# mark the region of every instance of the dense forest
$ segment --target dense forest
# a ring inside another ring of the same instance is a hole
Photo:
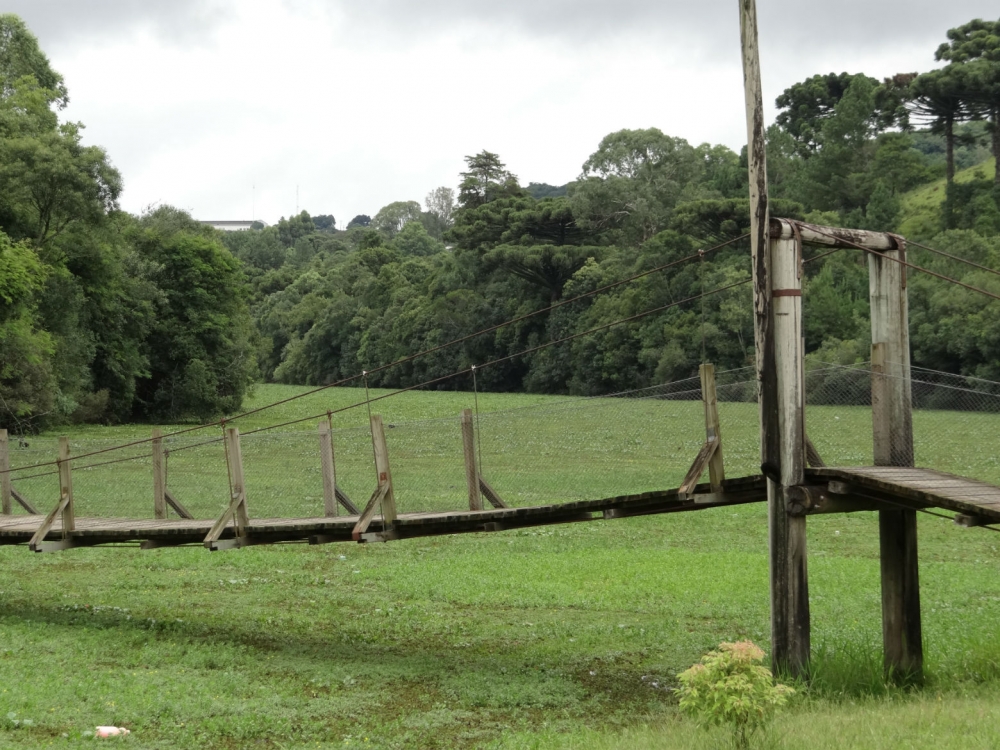
[[[746,158],[722,145],[693,144],[655,129],[611,132],[584,161],[578,179],[565,186],[521,182],[494,152],[471,154],[455,188],[439,187],[419,201],[397,201],[341,225],[329,214],[284,217],[274,226],[220,233],[176,209],[161,206],[136,217],[119,209],[123,179],[101,147],[83,145],[81,124],[60,119],[70,93],[22,21],[0,14],[0,423],[22,432],[61,422],[199,419],[237,410],[255,381],[321,385],[389,363],[742,235],[749,222]],[[825,224],[892,231],[993,268],[1000,266],[1000,23],[978,20],[949,31],[936,54],[940,69],[877,80],[861,73],[817,75],[788,88],[776,100],[779,115],[767,135],[773,214]],[[725,369],[753,362],[750,291],[747,286],[481,369],[479,388],[596,395],[687,377],[705,357]],[[750,271],[748,244],[740,241],[696,261],[576,302],[372,375],[370,385],[409,386],[745,279]],[[914,364],[1000,380],[1000,303],[926,276],[914,275],[909,284]],[[807,349],[814,360],[852,363],[868,359],[868,267],[860,252],[842,251],[807,266],[804,303]],[[1000,293],[996,277],[914,248],[909,257],[921,265]],[[470,388],[466,378],[454,378],[437,387]],[[912,197],[930,190],[932,201]]]

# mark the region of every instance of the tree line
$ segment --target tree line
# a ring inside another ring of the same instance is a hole
[[[521,182],[494,152],[470,154],[456,184],[355,217],[339,230],[333,215],[301,213],[245,232],[220,233],[167,206],[134,217],[117,207],[123,181],[102,149],[82,145],[79,125],[59,119],[69,92],[19,18],[4,14],[0,29],[0,421],[27,430],[55,422],[201,419],[237,410],[255,380],[322,385],[379,367],[738,237],[749,225],[746,155],[720,145],[695,145],[654,128],[610,133],[583,163],[579,177],[564,187]],[[1000,190],[984,171],[997,157],[997,108],[987,96],[1000,79],[1000,22],[975,21],[950,31],[938,54],[942,69],[878,81],[864,74],[820,74],[794,85],[777,98],[779,116],[767,135],[773,214],[825,224],[891,231],[898,229],[909,191],[945,178],[944,208],[930,207],[919,239],[989,267],[1000,268]],[[705,358],[726,369],[753,362],[753,330],[749,284],[730,291],[478,370],[478,387],[493,390],[594,394],[631,389],[689,376]],[[372,386],[406,386],[438,378],[748,278],[748,245],[740,241],[694,261],[373,374]],[[996,301],[916,275],[910,285],[914,364],[1000,380],[1000,334]],[[869,349],[867,265],[860,253],[843,251],[806,266],[805,333],[810,358],[847,364],[865,360]],[[913,249],[914,262],[1000,293],[995,277]],[[944,77],[963,104],[949,116],[927,87]],[[955,171],[982,163],[983,178],[957,181]],[[438,388],[468,389],[473,383],[467,376],[440,381]]]

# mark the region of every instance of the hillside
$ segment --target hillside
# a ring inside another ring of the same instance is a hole
[[[942,179],[923,185],[908,192],[902,196],[898,228],[901,235],[915,238],[920,237],[928,239],[941,231],[941,207],[945,199],[946,179]],[[995,163],[992,158],[981,163],[957,172],[955,178],[956,182],[964,183],[976,180],[993,180],[995,173]]]

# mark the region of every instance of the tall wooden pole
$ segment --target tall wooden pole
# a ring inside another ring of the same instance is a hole
[[[798,270],[799,243],[778,240],[771,247],[767,180],[764,111],[761,85],[755,0],[738,0],[746,103],[756,359],[761,431],[761,469],[768,478],[771,606],[772,662],[777,669],[799,675],[807,669],[809,656],[809,619],[804,520],[790,517],[786,511],[785,488],[801,482],[804,462],[804,430],[800,429],[802,414],[801,389],[801,282]],[[800,296],[780,297],[782,310],[776,311],[775,289],[798,291]],[[776,323],[791,313],[794,317],[781,327],[780,362]],[[777,258],[782,265],[781,284],[776,284],[774,263]]]
[[[473,418],[473,413],[471,409],[463,409],[461,416],[461,424],[469,503],[470,510],[475,511],[483,509],[479,483],[479,477],[475,449],[475,434]]]
[[[162,432],[159,428],[154,428],[152,432],[152,457],[153,479],[154,515],[155,519],[166,519],[168,515],[166,497],[166,476]]]
[[[914,466],[908,309],[905,267],[891,259],[905,260],[905,243],[897,238],[897,248],[869,254],[872,343],[872,372],[874,463],[880,466]],[[888,674],[903,682],[919,682],[922,678],[923,651],[919,589],[916,510],[893,509],[879,511],[883,635],[885,668]]]

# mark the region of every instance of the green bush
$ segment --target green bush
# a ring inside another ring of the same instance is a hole
[[[762,665],[764,652],[751,641],[742,641],[734,643],[724,643],[704,656],[699,663],[679,675],[681,686],[679,691],[681,709],[692,716],[703,726],[728,726],[732,729],[735,743],[738,748],[748,748],[752,735],[770,720],[777,708],[784,705],[794,690],[788,686],[775,682],[771,671]]]

